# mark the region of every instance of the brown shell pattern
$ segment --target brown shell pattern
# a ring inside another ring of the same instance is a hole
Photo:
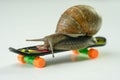
[[[86,5],[76,5],[78,6],[74,6],[66,10],[61,16],[59,21],[58,22],[56,30],[56,33],[67,34],[65,35],[73,36],[73,38],[76,34],[78,36],[84,35],[82,36],[88,35],[86,36],[91,36],[97,33],[99,30],[101,26],[102,21],[101,17],[97,12],[95,9],[90,6]]]

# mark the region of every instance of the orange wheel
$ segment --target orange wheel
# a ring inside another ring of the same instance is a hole
[[[98,51],[99,50],[94,49],[90,49],[88,52],[88,56],[92,59],[97,58],[99,54]]]
[[[79,52],[76,50],[72,50],[73,54],[78,55],[79,55]]]
[[[38,57],[35,58],[33,63],[35,67],[42,68],[44,67],[46,63],[45,59]]]
[[[24,56],[22,55],[18,55],[17,59],[18,57],[18,61],[20,61],[20,63],[25,64],[26,62],[24,60]]]

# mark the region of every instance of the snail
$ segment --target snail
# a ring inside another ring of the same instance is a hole
[[[37,48],[42,49],[47,49],[51,50],[51,51],[53,55],[54,58],[54,56],[53,51],[56,50],[71,50],[82,49],[94,44],[96,43],[94,42],[96,42],[92,36],[96,34],[99,30],[101,27],[102,19],[101,17],[96,10],[92,7],[88,5],[77,5],[72,7],[71,7],[66,10],[61,16],[58,22],[55,33],[44,37],[45,38],[37,39],[29,39],[26,41],[44,41],[44,45],[38,45]]]

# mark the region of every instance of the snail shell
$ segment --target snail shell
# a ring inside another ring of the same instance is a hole
[[[56,30],[56,33],[59,33],[71,36],[71,37],[82,36],[86,36],[84,35],[88,36],[91,36],[97,33],[99,30],[101,26],[102,21],[101,17],[97,12],[95,9],[90,6],[86,5],[76,5],[78,6],[74,6],[66,10],[62,15],[59,21],[58,22]]]
[[[56,33],[54,34],[49,35],[44,37],[44,38],[39,39],[27,40],[30,41],[44,41],[44,46],[43,44],[42,48],[41,47],[41,45],[37,47],[40,47],[39,49],[43,49],[46,48],[48,49],[49,47],[53,54],[53,50],[57,49],[60,50],[67,50],[80,49],[85,48],[91,45],[95,44],[95,42],[93,38],[91,37],[98,32],[101,26],[102,21],[101,17],[97,12],[95,9],[90,6],[86,5],[76,5],[78,6],[74,6],[68,9],[64,12],[60,18],[60,20],[58,22],[56,30]]]

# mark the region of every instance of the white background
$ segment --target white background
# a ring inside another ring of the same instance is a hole
[[[0,79],[3,80],[56,80],[120,80],[120,47],[119,49],[120,43],[120,27],[119,29],[120,23],[120,1],[114,0],[58,0],[60,1],[54,0],[42,0],[44,1],[38,0],[7,0],[0,0]],[[79,4],[85,4],[90,5],[97,9],[99,11],[103,18],[103,22],[101,30],[94,36],[99,36],[97,35],[103,36],[107,38],[107,45],[104,47],[96,48],[99,50],[100,54],[98,58],[93,60],[88,59],[81,57],[80,61],[74,62],[70,61],[70,55],[73,53],[69,51],[58,54],[55,54],[55,58],[54,59],[50,56],[52,55],[44,56],[44,57],[47,61],[47,66],[44,68],[36,68],[31,65],[20,65],[16,58],[17,55],[11,52],[7,49],[11,46],[17,48],[33,45],[40,44],[40,42],[26,42],[25,39],[32,38],[41,38],[45,36],[46,35],[54,33],[57,23],[61,14],[68,8],[74,5],[78,5]]]

